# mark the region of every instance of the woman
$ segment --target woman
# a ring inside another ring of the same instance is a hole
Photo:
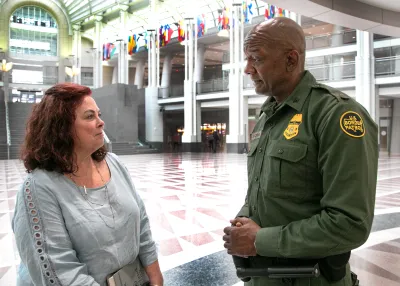
[[[13,223],[14,232],[21,261],[17,285],[106,285],[106,277],[139,258],[149,277],[151,285],[163,285],[163,279],[158,263],[155,243],[152,239],[149,223],[143,202],[135,190],[128,171],[115,155],[108,153],[104,147],[103,136],[104,122],[100,119],[101,113],[91,95],[91,90],[86,87],[71,83],[57,84],[47,91],[42,101],[33,108],[32,114],[27,124],[27,132],[21,158],[29,174],[18,194]]]

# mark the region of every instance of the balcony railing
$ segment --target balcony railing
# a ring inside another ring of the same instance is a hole
[[[36,84],[53,85],[57,83],[58,83],[58,77],[56,76],[44,76],[40,79],[29,79],[31,78],[16,79],[11,76],[10,79],[10,83],[14,83],[31,84]]]
[[[375,76],[378,77],[386,76],[399,75],[400,73],[400,56],[392,56],[394,57],[377,58],[375,61]]]
[[[163,87],[159,88],[158,93],[158,98],[166,98],[179,97],[183,97],[184,95],[184,85],[172,85],[169,87]]]
[[[197,94],[203,94],[216,92],[227,91],[229,90],[229,79],[227,78],[220,78],[218,79],[210,80],[201,82],[197,82],[197,86],[196,91]]]
[[[306,37],[306,49],[309,50],[330,47],[336,47],[344,45],[353,44],[357,43],[356,42],[356,30],[345,30],[347,31],[342,31],[339,33],[330,34],[322,35],[310,36]]]
[[[348,62],[337,64],[320,65],[316,66],[310,66],[306,68],[313,74],[317,81],[335,81],[353,79],[355,78],[355,63],[354,61]]]
[[[93,77],[81,77],[81,84],[85,86],[93,86]]]

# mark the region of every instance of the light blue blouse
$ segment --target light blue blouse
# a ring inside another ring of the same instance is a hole
[[[13,221],[13,228],[18,249],[21,259],[17,282],[17,286],[38,285],[66,285],[71,286],[106,285],[106,276],[139,258],[144,266],[150,265],[157,260],[156,246],[152,238],[150,227],[144,204],[135,189],[128,170],[121,163],[116,155],[110,153],[105,157],[111,173],[111,179],[107,184],[109,200],[104,186],[87,190],[87,199],[84,195],[84,190],[61,174],[37,169],[29,174],[18,194]]]

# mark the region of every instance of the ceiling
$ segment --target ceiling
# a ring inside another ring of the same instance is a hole
[[[392,11],[400,12],[400,1],[398,0],[357,0],[358,1],[367,4],[377,7],[385,9]]]

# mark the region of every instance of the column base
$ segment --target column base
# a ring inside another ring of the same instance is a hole
[[[227,153],[236,153],[240,154],[247,153],[248,151],[248,144],[246,143],[227,143],[226,146]]]
[[[159,152],[163,152],[164,144],[163,142],[151,142],[147,141],[146,143],[148,144],[150,148],[154,148],[158,150]]]
[[[203,151],[202,148],[202,144],[201,142],[197,142],[187,143],[183,142],[182,145],[182,152],[193,152],[198,153]]]

